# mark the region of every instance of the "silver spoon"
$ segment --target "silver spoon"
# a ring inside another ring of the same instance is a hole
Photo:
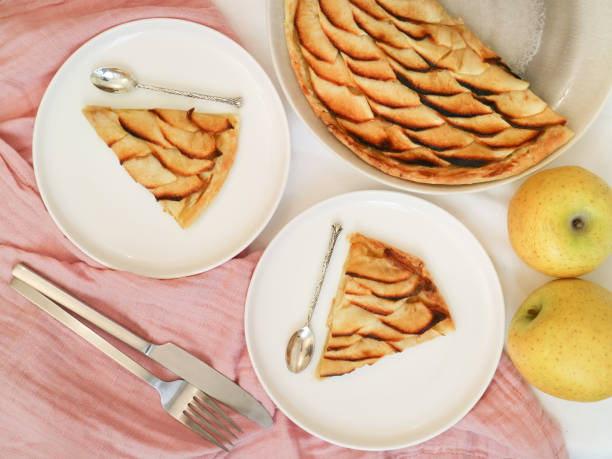
[[[310,323],[319,295],[325,276],[326,271],[336,242],[339,235],[342,230],[342,225],[335,222],[332,226],[332,232],[330,237],[329,246],[323,262],[320,276],[315,288],[315,291],[308,312],[307,320],[305,325],[294,333],[289,340],[286,352],[286,361],[288,369],[295,373],[302,371],[310,363],[314,348],[314,335],[310,327]]]
[[[116,93],[125,93],[137,88],[152,90],[177,95],[225,103],[241,108],[243,102],[241,97],[227,98],[228,97],[212,96],[194,92],[171,89],[161,87],[137,82],[133,76],[127,71],[119,68],[101,67],[92,71],[90,75],[90,79],[94,86],[107,92]]]

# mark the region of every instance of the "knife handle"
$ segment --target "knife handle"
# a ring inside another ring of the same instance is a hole
[[[141,352],[146,353],[153,345],[133,333],[122,326],[96,311],[57,286],[19,262],[14,267],[12,273],[14,277],[22,281],[65,308],[73,312],[118,339]]]

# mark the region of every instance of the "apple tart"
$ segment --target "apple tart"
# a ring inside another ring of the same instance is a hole
[[[350,248],[344,267],[340,283],[327,320],[328,334],[317,372],[320,378],[345,374],[367,364],[372,365],[381,358],[446,334],[455,330],[454,323],[448,308],[423,261],[416,257],[381,242],[358,233],[349,236]]]
[[[566,120],[529,89],[529,83],[515,75],[501,59],[464,26],[463,22],[450,16],[436,0],[285,0],[285,33],[291,63],[302,90],[316,114],[336,137],[364,161],[390,175],[421,183],[457,185],[496,180],[517,174],[536,164],[567,142],[574,134],[565,126]]]
[[[233,164],[237,148],[239,128],[239,118],[232,114],[210,114],[198,113],[193,110],[151,109],[116,109],[98,106],[88,106],[83,109],[83,113],[100,137],[114,152],[125,169],[134,180],[149,190],[167,213],[171,214],[182,228],[186,228],[195,222],[216,197],[224,183]]]

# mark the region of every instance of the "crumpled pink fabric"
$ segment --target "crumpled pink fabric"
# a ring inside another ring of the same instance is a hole
[[[307,434],[286,418],[269,399],[258,382],[248,358],[243,333],[243,308],[249,280],[260,254],[256,253],[232,260],[207,273],[177,280],[154,280],[104,268],[76,249],[53,224],[38,193],[31,162],[31,138],[35,112],[48,82],[63,61],[86,40],[105,29],[130,20],[151,17],[177,17],[201,23],[233,36],[227,25],[210,0],[152,1],[86,0],[69,2],[8,0],[0,3],[0,212],[0,385],[3,394],[0,409],[0,457],[211,457],[225,454],[182,426],[162,410],[157,393],[13,291],[8,285],[12,266],[19,261],[28,264],[108,316],[153,342],[173,341],[209,363],[253,394],[274,416],[275,425],[267,430],[238,415],[232,417],[245,430],[230,454],[235,457],[426,457],[447,458],[468,457],[561,458],[568,457],[560,430],[542,408],[505,355],[488,390],[469,414],[450,430],[420,445],[391,452],[368,453],[337,447]],[[120,344],[122,349],[162,377],[171,377],[167,371]]]

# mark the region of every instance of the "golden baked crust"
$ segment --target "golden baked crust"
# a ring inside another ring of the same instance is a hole
[[[455,326],[448,308],[423,262],[412,255],[358,233],[349,236],[351,245],[343,270],[342,277],[327,320],[328,335],[317,371],[318,378],[341,375],[367,364],[372,364],[385,356],[454,331]]]
[[[528,89],[529,83],[514,75],[500,58],[464,27],[462,21],[449,16],[436,0],[285,0],[285,33],[291,64],[302,90],[315,113],[335,136],[365,162],[390,175],[421,183],[455,185],[491,181],[515,175],[538,163],[572,138],[573,132],[565,126],[566,120]]]
[[[238,116],[231,114],[203,114],[190,111],[163,109],[116,109],[98,106],[88,106],[83,109],[83,113],[98,134],[115,153],[121,163],[134,180],[147,188],[164,208],[184,229],[193,224],[215,198],[225,181],[234,161],[237,148],[239,125]]]

